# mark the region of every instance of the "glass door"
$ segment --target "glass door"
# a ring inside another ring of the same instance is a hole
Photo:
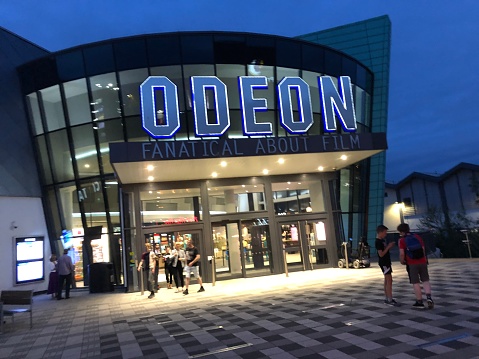
[[[272,273],[271,240],[269,226],[265,219],[229,221],[212,223],[216,277],[219,281],[219,279],[265,275]]]
[[[325,220],[303,220],[280,223],[280,227],[283,245],[285,261],[289,271],[313,269],[321,267],[329,262],[326,247],[326,239]]]
[[[242,254],[242,244],[240,240],[239,222],[221,222],[212,224],[215,267],[217,279],[240,277],[244,277]]]

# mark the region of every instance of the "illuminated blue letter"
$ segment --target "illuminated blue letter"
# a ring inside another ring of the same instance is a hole
[[[325,131],[330,132],[337,130],[334,112],[335,112],[339,119],[344,130],[350,132],[356,131],[356,120],[351,83],[349,76],[341,76],[340,78],[339,85],[341,96],[339,94],[335,86],[331,77],[327,76],[322,76],[319,78],[319,82],[321,89],[321,96]]]
[[[178,99],[177,92],[177,86],[166,77],[162,76],[149,76],[140,86],[140,93],[142,120],[142,125],[145,131],[150,134],[153,138],[167,138],[171,137],[177,132],[180,127]],[[163,97],[165,113],[156,113],[155,96],[155,90],[163,90]],[[157,124],[159,119],[164,119],[164,123]]]
[[[289,133],[296,134],[302,134],[307,132],[313,123],[313,118],[311,101],[309,85],[302,79],[298,77],[285,77],[278,85],[278,95],[280,110],[281,124]],[[292,89],[296,90],[300,120],[295,122],[293,114],[293,108],[291,98],[291,91]]]
[[[191,76],[191,82],[194,114],[195,120],[196,136],[221,136],[230,126],[229,110],[226,85],[216,77],[212,76]],[[208,106],[207,102],[206,89],[210,89],[214,92],[215,98],[216,123],[212,124],[208,123]]]
[[[247,135],[268,135],[272,134],[272,127],[271,123],[256,123],[255,111],[267,111],[267,100],[264,98],[253,98],[253,89],[267,89],[267,78],[263,76],[254,77],[240,76],[239,81],[240,98],[241,102],[244,134]]]

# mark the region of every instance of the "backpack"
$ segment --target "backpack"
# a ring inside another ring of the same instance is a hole
[[[410,233],[405,236],[406,250],[406,255],[411,259],[420,259],[424,257],[424,253],[423,248],[418,238],[413,234]]]
[[[174,257],[170,256],[166,257],[165,258],[165,265],[168,267],[172,265],[173,263]]]

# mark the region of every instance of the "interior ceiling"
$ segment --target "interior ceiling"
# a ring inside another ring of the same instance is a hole
[[[232,178],[265,176],[263,170],[268,169],[268,176],[319,172],[319,166],[323,167],[324,172],[334,171],[351,165],[378,153],[383,150],[371,150],[369,151],[353,151],[280,155],[240,157],[178,160],[149,161],[116,163],[112,164],[121,183],[125,184],[165,182],[190,180]],[[222,161],[226,162],[226,167],[221,166]],[[154,168],[150,170],[147,168],[150,164]],[[217,177],[213,177],[213,172],[217,172]],[[341,159],[342,154],[346,156],[345,160]],[[284,162],[280,163],[281,158]]]

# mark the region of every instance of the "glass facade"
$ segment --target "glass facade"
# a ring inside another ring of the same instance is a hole
[[[150,190],[136,193],[122,193],[110,162],[109,143],[161,141],[148,136],[142,127],[139,86],[148,76],[167,76],[177,87],[181,127],[172,140],[196,139],[191,92],[190,76],[216,76],[227,85],[231,127],[225,135],[229,138],[246,138],[241,125],[241,103],[237,84],[239,76],[266,76],[268,87],[258,90],[268,103],[268,111],[257,112],[256,123],[272,122],[274,137],[292,136],[278,125],[279,109],[276,86],[284,77],[293,76],[301,77],[309,85],[312,97],[320,98],[318,76],[332,76],[336,84],[339,76],[349,76],[352,81],[354,102],[359,133],[370,132],[374,124],[372,112],[373,74],[357,60],[334,50],[304,41],[263,35],[210,33],[184,34],[179,33],[112,40],[60,52],[51,56],[54,66],[50,62],[43,69],[41,60],[20,67],[20,72],[34,75],[23,86],[40,169],[52,244],[66,228],[81,238],[86,237],[90,228],[100,228],[103,249],[113,254],[112,243],[123,245],[142,235],[141,228],[165,225],[205,222],[204,210],[208,209],[208,218],[230,214],[247,214],[245,220],[257,213],[271,210],[276,216],[327,212],[324,189],[319,182],[296,184],[289,189],[287,180],[269,184],[245,185],[238,183],[202,189],[201,182],[180,184],[174,189],[169,188],[162,193]],[[370,169],[366,164],[342,171],[337,180],[339,190],[334,194],[340,202],[342,211],[357,216],[344,218],[345,228],[366,214],[364,199],[368,188],[364,179]],[[264,231],[265,223],[245,222],[250,232],[258,233],[268,268],[273,266],[273,259],[269,258],[270,241],[277,229]],[[321,125],[322,111],[317,100],[312,107],[315,123],[304,136],[320,135],[325,132]],[[206,102],[208,119],[215,122],[214,94],[207,91]],[[126,267],[116,255],[108,257],[122,273],[116,273],[117,285],[121,283]],[[163,123],[161,91],[157,91],[157,123]],[[298,101],[291,91],[293,119],[299,121]],[[220,223],[216,225],[217,237],[227,239],[226,226]],[[140,203],[141,219],[128,214],[134,211],[135,203]],[[231,242],[240,251],[245,249],[245,245]],[[355,225],[355,236],[365,228]],[[120,234],[120,222],[124,230]]]

